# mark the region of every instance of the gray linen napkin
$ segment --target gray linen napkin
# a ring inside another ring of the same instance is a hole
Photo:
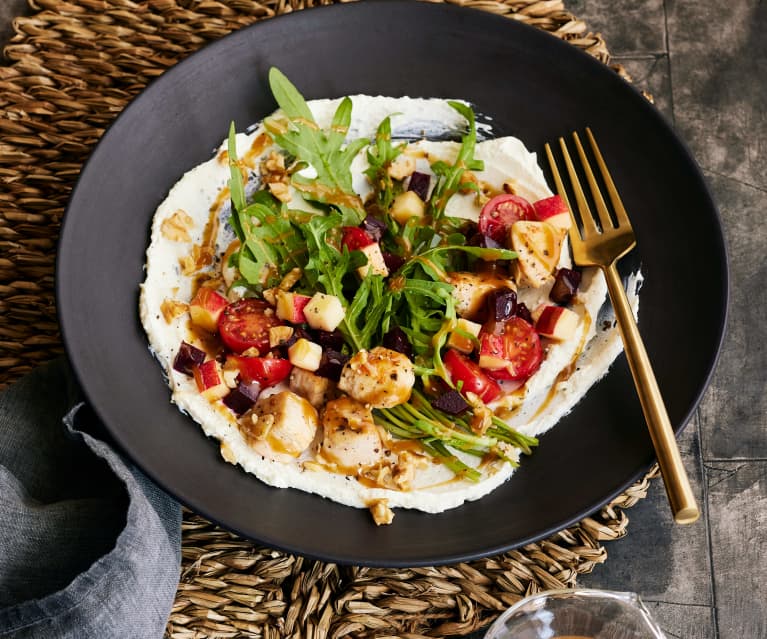
[[[32,372],[0,395],[0,637],[47,639],[162,638],[179,580],[181,512],[179,505],[98,437],[105,437],[96,417],[80,400],[74,377],[63,358]]]

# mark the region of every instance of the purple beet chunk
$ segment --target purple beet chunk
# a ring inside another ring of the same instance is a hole
[[[549,295],[550,299],[557,304],[564,305],[569,304],[574,296],[577,292],[581,279],[581,272],[572,269],[560,268],[556,275],[554,284]]]
[[[503,322],[507,320],[516,314],[517,300],[516,292],[509,288],[505,287],[493,291],[486,297],[487,313],[487,319]]]
[[[404,264],[406,260],[402,257],[391,253],[386,252],[382,255],[387,268],[390,274],[395,272]]]
[[[363,221],[358,225],[376,242],[380,241],[387,227],[385,223],[372,215],[367,215]]]
[[[449,390],[441,395],[432,402],[432,406],[435,408],[451,415],[459,415],[470,407],[457,390]]]
[[[534,322],[531,314],[529,310],[524,303],[518,303],[516,306],[515,316],[519,317],[532,325]]]
[[[186,375],[193,376],[192,370],[193,366],[199,366],[205,361],[205,352],[184,341],[182,341],[178,352],[174,360],[173,369]]]
[[[326,350],[341,351],[345,343],[343,336],[340,331],[337,329],[331,332],[319,330],[314,331],[314,337],[311,341],[316,342]]]
[[[261,389],[257,382],[239,382],[237,387],[231,390],[223,399],[223,403],[237,415],[241,415],[248,411],[254,404],[257,400]]]
[[[340,352],[328,349],[323,351],[319,368],[315,372],[316,375],[330,379],[334,381],[339,381],[343,368],[350,357]]]
[[[410,177],[408,188],[408,190],[416,193],[425,203],[428,199],[430,184],[430,175],[415,171]]]
[[[412,346],[407,337],[406,333],[399,327],[395,326],[386,333],[383,338],[383,346],[389,349],[403,354],[411,360],[413,355]]]

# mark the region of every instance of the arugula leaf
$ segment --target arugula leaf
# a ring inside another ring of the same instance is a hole
[[[439,160],[430,166],[437,177],[437,181],[430,200],[431,213],[434,220],[439,220],[444,214],[449,199],[462,187],[474,188],[471,183],[460,184],[466,170],[482,170],[484,166],[483,161],[474,159],[474,153],[476,145],[476,129],[475,116],[473,110],[465,104],[455,101],[449,101],[449,105],[467,119],[469,126],[469,131],[462,139],[462,143],[453,166]]]
[[[293,225],[286,209],[282,207],[277,215],[271,208],[262,204],[251,204],[242,213],[240,220],[245,237],[244,244],[250,253],[243,255],[241,250],[239,269],[242,275],[252,284],[267,287],[276,285],[284,274],[294,267],[301,267],[305,261],[306,247]]]
[[[228,137],[228,161],[230,169],[230,178],[228,183],[232,205],[232,214],[230,218],[230,222],[239,240],[244,242],[244,234],[241,226],[239,222],[239,217],[238,213],[245,208],[245,202],[244,185],[241,171],[237,160],[236,141],[236,131],[234,121],[231,121]]]
[[[250,205],[246,203],[243,175],[237,158],[235,127],[231,123],[228,138],[228,154],[230,170],[229,184],[232,206],[230,222],[242,247],[232,255],[231,260],[247,284],[257,289],[274,286],[287,271],[294,267],[303,265],[305,246],[296,231],[284,206],[279,206],[268,192],[260,191],[255,194]]]
[[[407,143],[402,143],[396,147],[392,145],[391,121],[390,117],[386,117],[380,124],[377,130],[374,143],[367,151],[367,158],[370,166],[365,172],[373,186],[378,206],[381,211],[389,211],[395,196],[394,189],[394,183],[388,171],[392,163],[401,153]]]
[[[369,142],[364,139],[356,140],[344,145],[351,120],[352,102],[348,97],[341,100],[328,130],[322,130],[315,121],[306,102],[293,84],[277,68],[271,68],[269,74],[270,88],[283,113],[264,120],[264,125],[277,144],[301,161],[309,164],[316,172],[315,179],[295,174],[291,177],[293,185],[308,200],[332,206],[341,211],[344,225],[356,225],[365,217],[362,201],[352,188],[351,163],[354,158]]]

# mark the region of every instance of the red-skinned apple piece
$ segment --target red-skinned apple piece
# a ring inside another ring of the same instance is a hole
[[[191,302],[189,309],[191,320],[194,325],[212,333],[216,332],[219,318],[225,308],[229,303],[226,297],[211,288],[200,287]]]
[[[306,323],[306,318],[304,314],[304,308],[310,301],[312,297],[295,293],[280,291],[277,295],[276,313],[278,318],[294,324]]]
[[[572,220],[569,210],[564,200],[558,194],[550,197],[539,200],[533,203],[533,207],[535,211],[535,218],[539,221],[545,221],[559,229],[566,231],[571,227]]]
[[[193,367],[193,374],[200,394],[210,401],[219,399],[228,394],[229,390],[224,380],[220,364],[215,360],[209,360],[197,366]]]
[[[574,312],[566,308],[559,306],[547,305],[542,311],[536,323],[536,330],[541,336],[558,341],[563,341],[571,339],[575,335],[579,322],[579,316]]]

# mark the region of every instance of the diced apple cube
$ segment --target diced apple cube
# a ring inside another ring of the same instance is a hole
[[[477,323],[464,319],[458,319],[455,327],[451,332],[447,342],[446,346],[453,348],[465,354],[472,353],[475,347],[475,342],[461,333],[465,333],[477,338],[481,329],[481,325]]]
[[[336,296],[319,293],[315,293],[308,304],[303,308],[306,321],[310,327],[319,330],[330,332],[334,331],[343,320],[345,316],[345,311],[341,302]]]
[[[276,314],[278,318],[295,324],[306,323],[306,318],[304,312],[305,307],[311,301],[311,297],[282,290],[278,290],[276,294]]]
[[[557,341],[565,341],[573,338],[579,324],[579,316],[574,312],[564,307],[548,305],[544,308],[537,321],[535,328],[540,335]]]
[[[224,309],[229,303],[228,299],[211,288],[200,287],[190,303],[189,310],[192,323],[196,326],[213,333],[217,330],[218,320]]]
[[[413,191],[405,191],[394,198],[390,212],[392,218],[400,224],[404,224],[412,217],[422,218],[425,214],[426,206],[423,200]]]
[[[210,401],[219,399],[228,394],[229,389],[224,380],[220,364],[215,360],[209,360],[193,368],[193,374],[200,394]]]
[[[270,348],[275,348],[285,344],[292,336],[294,332],[293,328],[289,326],[277,326],[269,328],[269,338]]]
[[[294,366],[309,371],[315,371],[319,368],[322,357],[322,348],[320,345],[303,338],[296,341],[288,350],[288,356],[289,360]]]
[[[380,275],[384,277],[388,276],[389,272],[384,259],[379,243],[375,242],[359,249],[368,259],[368,263],[356,269],[358,274],[362,279],[372,270],[372,274]]]

